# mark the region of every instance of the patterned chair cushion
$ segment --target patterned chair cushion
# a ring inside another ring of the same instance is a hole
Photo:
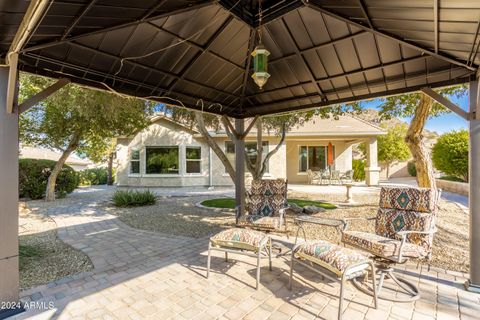
[[[250,215],[259,215],[267,217],[278,215],[280,209],[284,208],[286,206],[287,182],[283,180],[253,180],[249,194],[249,200],[247,204],[247,210]]]
[[[393,209],[423,212],[435,212],[435,194],[433,190],[428,188],[391,187],[382,187],[380,194],[380,202],[379,204],[380,208],[389,209]]]
[[[210,241],[213,246],[234,248],[248,250],[258,252],[260,241],[266,236],[263,232],[248,229],[238,228],[233,228],[231,229],[225,230],[217,234],[210,238]]]
[[[400,240],[383,237],[379,235],[364,232],[346,231],[342,235],[342,242],[346,244],[360,248],[377,256],[381,256],[387,258],[393,258],[398,256],[401,242]],[[406,258],[424,258],[428,256],[429,250],[423,246],[419,246],[412,243],[405,242],[402,252],[402,256]]]
[[[264,229],[279,229],[280,227],[280,217],[276,216],[274,217],[270,216],[256,215],[245,215],[241,217],[240,218],[238,224],[241,226],[248,227],[252,227]]]
[[[375,233],[380,236],[392,239],[401,239],[396,236],[396,232],[403,231],[430,231],[435,222],[435,215],[430,213],[392,209],[384,209],[380,208],[377,214],[375,228]],[[415,233],[407,235],[407,242],[428,248],[432,247],[432,236],[428,234],[416,234]]]
[[[295,252],[295,256],[301,259],[307,260],[317,264],[339,276],[341,276],[347,267],[353,264],[368,261],[367,257],[357,251],[339,246],[326,241],[316,240],[314,241],[307,242],[299,246]]]

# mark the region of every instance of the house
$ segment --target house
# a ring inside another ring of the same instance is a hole
[[[22,158],[39,159],[43,159],[57,161],[61,157],[61,153],[48,149],[43,148],[26,146],[21,146],[19,157]],[[67,158],[65,163],[71,167],[76,171],[80,171],[94,166],[94,163],[88,159],[79,157],[73,154]]]
[[[129,137],[118,137],[117,142],[117,182],[119,186],[141,187],[228,186],[233,184],[222,163],[209,147],[199,132],[184,126],[164,116],[157,116],[152,119],[151,125]],[[331,143],[333,154],[333,167],[343,172],[352,169],[352,145],[362,142],[367,142],[367,184],[372,185],[378,184],[380,168],[377,163],[377,136],[383,134],[382,129],[365,121],[347,115],[334,119],[322,119],[319,115],[300,126],[292,128],[287,134],[285,142],[275,154],[270,158],[265,178],[286,178],[291,183],[307,183],[307,169],[318,170],[327,168],[327,146]],[[233,164],[235,160],[235,146],[224,131],[212,131],[210,134]],[[274,149],[281,138],[270,132],[265,132],[263,136],[264,154]],[[247,155],[254,161],[256,152],[256,132],[253,128],[246,138]]]

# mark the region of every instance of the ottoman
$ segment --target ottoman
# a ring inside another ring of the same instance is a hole
[[[290,276],[289,287],[292,288],[294,262],[299,263],[311,270],[333,281],[339,281],[341,284],[338,319],[341,320],[343,311],[344,290],[347,281],[363,275],[368,270],[375,276],[375,266],[368,257],[357,251],[336,245],[326,241],[317,240],[296,244],[292,250],[290,270]],[[374,307],[377,308],[377,292],[376,288],[375,277],[373,276]]]
[[[236,228],[225,230],[211,237],[209,241],[207,265],[207,278],[209,278],[211,257],[211,251],[218,251],[225,252],[225,258],[228,262],[228,252],[243,255],[257,257],[256,288],[258,291],[260,279],[260,260],[263,258],[269,258],[269,268],[272,269],[272,245],[270,236],[262,232],[250,229]]]

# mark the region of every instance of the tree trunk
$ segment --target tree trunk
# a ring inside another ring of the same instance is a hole
[[[390,164],[388,161],[386,164],[386,173],[387,181],[390,177]]]
[[[417,106],[414,116],[410,124],[405,140],[413,156],[417,172],[417,180],[419,187],[432,188],[436,190],[436,184],[434,176],[434,172],[429,150],[426,146],[423,139],[423,132],[425,124],[429,117],[433,102],[432,99],[424,94],[421,94],[421,98],[419,106]]]
[[[67,148],[62,154],[58,161],[56,163],[49,177],[47,182],[46,193],[45,201],[55,201],[55,191],[56,181],[58,176],[62,169],[62,168],[70,154],[77,148],[79,140],[77,137],[73,137]]]
[[[107,185],[113,185],[113,166],[114,154],[115,153],[111,152],[108,157],[107,177]]]
[[[195,112],[197,127],[200,132],[205,139],[210,148],[211,148],[220,160],[234,183],[235,183],[235,171],[232,165],[222,150],[209,134],[204,122],[202,113],[198,111]]]

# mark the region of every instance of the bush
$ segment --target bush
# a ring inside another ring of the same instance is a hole
[[[142,191],[126,190],[116,190],[112,198],[114,205],[118,207],[126,207],[139,206],[152,205],[156,203],[157,197],[154,193],[149,190]]]
[[[21,198],[40,199],[44,198],[48,179],[57,161],[40,159],[19,159],[19,195]],[[64,197],[78,187],[79,183],[78,175],[69,165],[64,165],[60,173],[57,178],[55,190],[58,198]]]
[[[468,181],[468,160],[469,138],[468,130],[461,130],[459,131],[454,131],[446,133],[439,137],[436,144],[433,146],[432,153],[432,161],[436,168],[446,174],[460,178],[464,181]]]
[[[414,161],[409,161],[407,164],[407,170],[410,176],[415,177],[417,176],[417,173],[415,163]]]
[[[94,168],[90,169],[86,169],[79,172],[80,182],[81,185],[103,185],[107,184],[108,174],[107,169],[105,168]]]
[[[443,180],[457,182],[465,182],[464,180],[454,176],[443,176],[438,179]]]
[[[365,160],[353,159],[352,162],[352,168],[354,171],[353,179],[356,181],[364,181],[366,177],[365,172],[366,161]]]

